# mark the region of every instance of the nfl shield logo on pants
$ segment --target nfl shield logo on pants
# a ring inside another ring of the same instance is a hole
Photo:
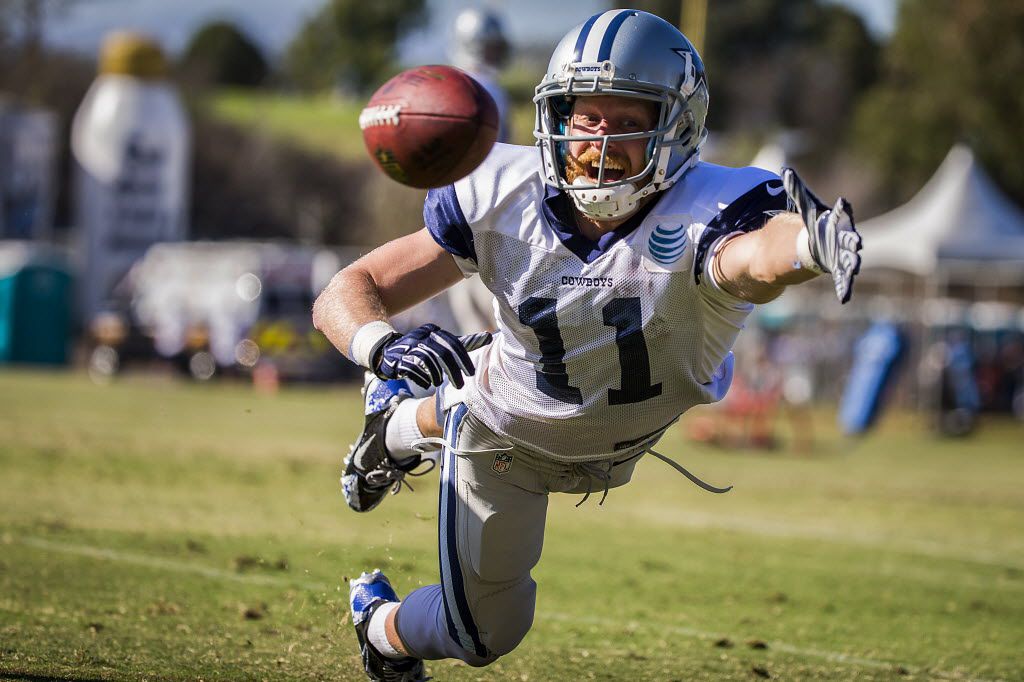
[[[513,456],[508,454],[498,453],[495,457],[492,467],[493,471],[499,474],[505,474],[510,470],[513,460]]]

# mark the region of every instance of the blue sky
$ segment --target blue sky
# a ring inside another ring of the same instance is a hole
[[[128,28],[143,31],[158,38],[166,50],[178,53],[198,27],[212,19],[227,19],[239,25],[271,55],[280,53],[308,16],[316,12],[325,0],[79,0],[48,21],[45,36],[48,43],[86,53],[95,53],[105,34],[112,30]],[[591,14],[607,6],[603,0],[574,0],[560,3],[549,0],[518,0],[514,3],[476,2],[469,0],[427,0],[431,11],[431,22],[427,28],[405,42],[401,55],[406,63],[425,63],[445,60],[445,41],[454,16],[464,7],[491,4],[500,10],[513,44],[552,44],[569,29]],[[870,29],[878,35],[890,34],[894,23],[896,0],[827,0],[849,6],[863,16]]]

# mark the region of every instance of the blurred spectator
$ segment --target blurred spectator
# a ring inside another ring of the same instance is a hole
[[[975,343],[976,357],[976,370],[975,374],[977,383],[981,408],[985,410],[998,410],[1000,399],[999,393],[1003,377],[998,350],[997,340],[994,335],[988,334],[979,336]]]
[[[714,408],[710,417],[698,418],[693,421],[690,434],[693,439],[729,448],[741,448],[774,449],[777,444],[774,429],[774,420],[781,401],[783,382],[783,375],[769,357],[763,337],[756,337],[760,340],[747,348],[748,352],[737,361],[731,389],[719,405]]]
[[[1004,342],[999,351],[999,359],[1002,371],[998,394],[1001,406],[1019,416],[1024,418],[1024,342],[1018,333]]]
[[[509,59],[510,46],[505,37],[502,22],[496,13],[488,9],[469,8],[461,12],[455,19],[449,57],[453,65],[467,72],[483,85],[496,103],[500,117],[499,142],[509,142],[509,106],[508,95],[498,82],[498,77]]]
[[[790,434],[794,451],[804,454],[810,454],[814,446],[813,416],[811,406],[816,390],[814,375],[814,365],[816,344],[810,336],[793,332],[781,334],[773,346],[774,361],[782,374],[781,393],[786,414],[790,424]]]
[[[43,108],[22,106],[0,95],[0,239],[48,240],[52,234],[56,192],[56,163],[59,146],[58,135],[58,118],[56,112]]]
[[[935,426],[942,435],[963,436],[969,434],[975,428],[981,404],[981,398],[975,372],[975,358],[965,330],[955,330],[947,333],[945,339],[935,342],[928,348],[923,365],[926,372],[928,391],[932,397],[935,410]]]

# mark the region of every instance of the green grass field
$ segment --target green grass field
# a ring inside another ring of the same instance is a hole
[[[656,460],[642,462],[632,484],[576,509],[577,496],[552,498],[544,556],[535,574],[539,587],[537,625],[518,650],[486,670],[437,661],[429,667],[436,680],[491,680],[1024,679],[1024,428],[1008,422],[988,423],[976,439],[958,441],[933,440],[912,417],[893,417],[866,441],[845,445],[820,416],[822,450],[816,458],[717,451],[686,443],[680,429],[668,434],[662,450],[713,482],[736,484],[727,496],[708,495]],[[356,515],[346,509],[337,482],[340,456],[360,424],[356,389],[289,390],[271,397],[231,384],[199,386],[142,376],[99,388],[80,375],[4,371],[0,384],[0,677],[31,680],[180,679],[357,680],[363,678],[346,609],[345,577],[379,565],[402,592],[436,580],[436,476],[431,474],[369,515]]]

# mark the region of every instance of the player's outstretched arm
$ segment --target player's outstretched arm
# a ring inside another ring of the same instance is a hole
[[[828,209],[816,199],[791,169],[784,169],[784,185],[796,210],[773,216],[762,229],[736,236],[724,243],[711,263],[716,280],[725,290],[742,299],[754,303],[765,303],[779,296],[786,286],[802,283],[823,273],[829,273],[832,277],[837,296],[841,303],[846,303],[852,294],[853,279],[859,271],[861,239],[853,223],[852,210],[845,199],[840,198],[833,209]]]
[[[463,384],[462,376],[475,371],[466,351],[489,342],[490,334],[459,338],[433,325],[425,325],[405,335],[397,333],[387,321],[389,317],[431,297],[462,279],[462,274],[450,254],[443,250],[425,229],[383,245],[337,273],[313,305],[313,323],[346,356],[384,378],[406,376],[422,386],[439,385],[447,375],[457,387]]]
[[[797,261],[796,250],[797,235],[805,229],[802,221],[796,213],[782,213],[771,218],[761,229],[733,237],[723,244],[710,263],[716,282],[729,293],[743,300],[757,304],[766,303],[776,298],[790,285],[799,284],[816,277],[817,273],[801,266]]]

